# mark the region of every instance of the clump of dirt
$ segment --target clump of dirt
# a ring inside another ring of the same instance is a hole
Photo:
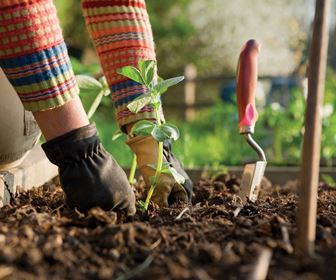
[[[291,182],[283,187],[273,186],[265,179],[260,199],[256,203],[248,202],[243,208],[239,198],[236,196],[240,183],[236,177],[228,175],[221,175],[212,180],[204,179],[196,184],[193,199],[193,206],[177,204],[169,208],[159,208],[151,206],[149,213],[138,212],[131,220],[114,212],[105,212],[96,207],[85,214],[68,208],[64,203],[63,193],[58,184],[51,183],[28,192],[21,192],[10,204],[0,209],[0,279],[156,279],[197,279],[201,280],[218,279],[246,279],[252,272],[259,255],[266,247],[273,251],[267,279],[336,279],[336,191],[323,184],[319,185],[316,258],[297,258],[293,251],[296,228],[295,220],[297,199],[296,190],[296,182]]]

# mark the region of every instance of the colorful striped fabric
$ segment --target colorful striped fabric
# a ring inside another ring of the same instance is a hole
[[[76,96],[79,92],[71,66],[67,51],[57,17],[56,10],[53,4],[52,0],[0,0],[0,64],[9,80],[16,90],[25,108],[32,111],[51,109],[62,105]]]
[[[155,60],[155,52],[152,32],[144,0],[83,0],[82,3],[84,15],[87,25],[88,30],[92,38],[101,61],[103,70],[111,89],[113,102],[116,109],[116,118],[120,126],[125,125],[143,119],[155,119],[152,107],[147,106],[142,109],[138,114],[134,114],[127,109],[127,104],[139,96],[145,93],[145,88],[141,85],[117,74],[116,70],[124,66],[131,65],[137,66],[138,60]]]

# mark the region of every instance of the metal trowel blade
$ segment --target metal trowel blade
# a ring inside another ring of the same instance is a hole
[[[262,181],[267,163],[266,161],[258,161],[254,163],[250,163],[245,165],[242,177],[241,184],[241,189],[238,195],[243,201],[243,203],[246,203],[247,199],[247,198],[253,202],[257,200],[259,194],[261,181]]]

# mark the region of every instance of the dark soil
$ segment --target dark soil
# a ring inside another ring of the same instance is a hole
[[[20,193],[11,204],[0,209],[0,279],[147,279],[197,279],[201,280],[218,279],[248,279],[254,268],[260,254],[266,247],[273,251],[267,279],[336,279],[336,191],[322,184],[319,187],[318,216],[316,257],[312,259],[305,257],[295,257],[293,250],[296,228],[295,219],[297,198],[294,181],[283,187],[272,186],[266,180],[260,199],[255,203],[248,202],[239,212],[240,200],[235,194],[239,188],[239,180],[228,175],[222,175],[213,180],[202,180],[195,187],[192,207],[185,211],[180,219],[176,219],[187,205],[174,205],[170,208],[151,208],[147,214],[138,213],[131,222],[113,212],[105,212],[99,209],[93,209],[86,215],[65,207],[62,190],[55,183],[27,192]]]

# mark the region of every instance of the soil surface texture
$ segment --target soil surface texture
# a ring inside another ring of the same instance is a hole
[[[86,214],[70,209],[65,205],[63,192],[56,181],[27,192],[20,192],[16,197],[12,197],[11,204],[0,209],[0,279],[115,279],[119,280],[134,279],[158,280],[179,279],[209,280],[214,279],[252,279],[258,268],[268,268],[267,279],[336,279],[336,190],[321,183],[319,187],[316,253],[314,258],[296,257],[293,248],[295,243],[297,195],[295,182],[290,182],[285,186],[272,186],[265,178],[260,197],[256,203],[248,202],[244,207],[236,194],[239,189],[240,180],[229,175],[218,175],[214,178],[201,180],[194,187],[193,206],[176,204],[168,208],[158,208],[151,205],[147,213],[138,212],[132,220],[114,212],[105,212],[98,208],[92,209]],[[143,183],[139,182],[138,189],[142,189]],[[137,196],[141,197],[143,193],[137,191]],[[264,265],[258,266],[265,259]]]

